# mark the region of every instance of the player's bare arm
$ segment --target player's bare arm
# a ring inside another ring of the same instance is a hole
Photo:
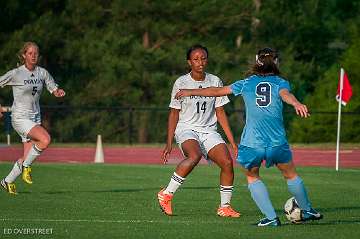
[[[10,112],[11,110],[11,108],[10,107],[2,106],[0,103],[0,119],[2,117],[4,112]]]
[[[290,93],[287,89],[281,89],[279,93],[283,101],[293,106],[298,116],[305,117],[305,118],[310,116],[310,114],[307,108],[307,106],[299,102],[294,95]]]
[[[215,110],[217,119],[219,123],[224,131],[225,135],[226,135],[229,142],[233,150],[235,158],[237,158],[238,150],[238,148],[235,142],[231,129],[229,125],[228,119],[225,111],[223,107],[217,107]]]
[[[222,87],[211,87],[200,89],[180,89],[175,96],[176,99],[179,99],[183,97],[190,96],[224,96],[232,93],[230,86],[226,86]]]
[[[169,156],[172,150],[172,145],[176,127],[179,119],[179,112],[180,110],[172,108],[171,107],[168,119],[167,141],[166,145],[162,153],[161,158],[164,164],[166,164],[168,160],[168,156]]]

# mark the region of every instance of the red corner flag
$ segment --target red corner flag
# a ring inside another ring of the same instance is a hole
[[[352,89],[346,73],[343,69],[341,69],[342,71],[340,74],[340,76],[337,91],[336,100],[339,101],[340,97],[340,92],[342,89],[341,99],[341,103],[345,106],[349,101],[352,95]],[[341,79],[343,80],[341,83]]]

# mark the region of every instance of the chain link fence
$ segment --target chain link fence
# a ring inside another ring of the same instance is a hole
[[[52,138],[53,143],[94,143],[98,134],[102,135],[103,140],[109,143],[132,144],[161,143],[166,143],[167,130],[168,108],[142,107],[90,107],[46,106],[42,106],[42,124],[49,132]],[[297,119],[293,110],[286,109],[284,113],[284,121],[287,129],[287,133],[291,142],[303,143],[320,142],[335,142],[336,138],[337,116],[337,112],[319,112],[313,111],[309,119],[301,120]],[[356,140],[353,142],[359,142],[360,128],[359,120],[360,113],[356,112],[343,112],[342,117],[342,137],[346,141]],[[5,144],[10,143],[9,138],[13,142],[20,142],[19,135],[11,128],[11,119],[10,112],[5,112],[0,123],[0,129],[4,132],[0,134],[0,143]],[[236,140],[239,142],[241,134],[245,121],[245,114],[243,110],[236,110],[226,109],[230,125]],[[220,126],[219,127],[219,132],[223,133]],[[352,136],[357,133],[357,137]]]

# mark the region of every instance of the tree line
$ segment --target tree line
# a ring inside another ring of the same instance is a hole
[[[67,92],[67,96],[60,102],[45,93],[40,100],[42,105],[68,107],[55,110],[43,110],[44,123],[50,130],[55,141],[93,141],[96,134],[100,133],[111,142],[128,142],[129,127],[133,127],[134,142],[164,142],[166,131],[166,111],[170,98],[171,87],[178,76],[187,72],[186,49],[197,42],[209,48],[209,62],[208,71],[221,77],[226,85],[244,77],[247,69],[253,62],[257,49],[267,46],[277,49],[280,54],[280,69],[283,76],[290,81],[293,93],[309,106],[313,116],[306,120],[297,118],[291,108],[285,107],[287,113],[285,119],[290,140],[294,142],[327,142],[336,140],[337,106],[335,97],[340,67],[344,67],[352,84],[354,95],[348,106],[343,108],[342,141],[360,142],[360,101],[356,94],[360,87],[358,81],[360,74],[358,57],[360,53],[359,11],[360,3],[355,0],[296,0],[292,1],[282,0],[265,1],[259,0],[190,0],[175,1],[165,0],[106,1],[96,0],[67,1],[55,0],[43,1],[27,0],[16,0],[3,2],[0,11],[0,75],[17,65],[16,54],[24,41],[35,41],[40,45],[41,63]],[[233,128],[238,138],[244,122],[243,105],[240,99],[231,98],[231,102],[226,107]],[[0,102],[10,104],[12,100],[11,89],[0,89]],[[97,110],[85,110],[94,106]],[[143,109],[132,111],[127,109]]]

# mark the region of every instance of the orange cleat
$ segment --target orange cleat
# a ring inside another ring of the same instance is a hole
[[[227,206],[229,207],[219,207],[217,211],[217,215],[223,217],[232,217],[236,218],[240,217],[240,213],[236,212],[235,210],[230,207],[232,206]]]
[[[165,214],[170,216],[173,215],[172,210],[171,203],[171,199],[172,201],[173,195],[171,194],[165,194],[163,191],[165,190],[163,189],[159,192],[158,192],[157,196],[160,207]]]

